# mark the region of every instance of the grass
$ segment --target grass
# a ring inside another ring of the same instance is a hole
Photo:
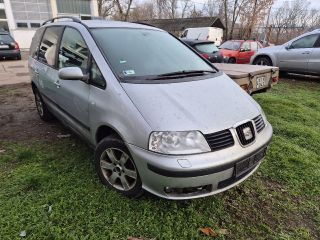
[[[293,84],[281,82],[271,92],[253,96],[261,104],[274,128],[274,137],[265,161],[254,175],[240,185],[228,191],[211,197],[181,202],[169,201],[157,198],[148,194],[138,200],[128,199],[102,186],[95,173],[92,161],[93,152],[83,143],[76,139],[65,139],[50,143],[25,142],[21,143],[0,142],[0,149],[6,150],[0,154],[0,239],[20,239],[19,234],[26,230],[26,239],[127,239],[129,235],[146,239],[208,239],[199,233],[199,227],[210,227],[217,230],[223,228],[228,230],[228,235],[220,235],[215,239],[320,239],[320,89],[320,84],[298,83]]]

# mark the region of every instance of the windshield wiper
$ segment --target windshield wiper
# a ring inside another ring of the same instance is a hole
[[[206,70],[182,70],[184,71],[179,71],[162,74],[156,75],[155,77],[149,78],[147,79],[150,80],[159,80],[163,79],[180,78],[196,76],[200,76],[213,73],[216,73],[216,71]]]

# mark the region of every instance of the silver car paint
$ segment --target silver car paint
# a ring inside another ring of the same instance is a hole
[[[295,41],[303,37],[314,34],[320,34],[320,30],[314,30],[316,31],[309,32],[295,38],[282,45],[263,48],[259,50],[256,54],[251,57],[251,65],[255,59],[260,56],[268,56],[271,60],[273,66],[277,66],[283,71],[288,71],[305,73],[320,74],[320,59],[319,48],[312,48],[290,49],[285,49],[288,47]]]
[[[196,186],[203,183],[212,183],[216,186],[219,181],[230,177],[233,171],[233,167],[224,171],[210,175],[188,178],[167,178],[151,172],[147,167],[148,163],[177,171],[184,171],[185,169],[178,161],[186,159],[191,165],[187,170],[200,169],[205,169],[212,166],[219,166],[242,159],[270,142],[272,135],[272,128],[265,118],[266,127],[258,134],[254,143],[244,148],[238,141],[234,129],[237,124],[246,121],[250,121],[259,114],[263,115],[258,104],[229,78],[224,74],[219,74],[215,77],[204,80],[176,83],[152,84],[136,84],[120,83],[115,76],[86,28],[77,23],[69,22],[60,22],[47,25],[60,25],[74,27],[80,31],[88,46],[107,83],[106,89],[97,88],[82,81],[61,80],[58,76],[58,71],[29,57],[29,65],[33,82],[40,92],[53,99],[44,99],[53,114],[87,140],[94,146],[97,144],[96,133],[101,126],[108,126],[115,130],[125,142],[135,161],[145,189],[159,196],[174,199],[185,199],[205,196],[225,190],[241,182],[251,174],[224,189],[215,189],[212,193],[193,196],[168,196],[163,190],[163,186]],[[235,142],[234,146],[219,151],[200,154],[176,156],[172,156],[154,153],[148,150],[149,137],[152,131],[161,130],[169,131],[188,130],[198,130],[204,133],[210,133],[226,129],[230,128]],[[91,27],[114,27],[153,28],[135,24],[100,21],[85,22]]]

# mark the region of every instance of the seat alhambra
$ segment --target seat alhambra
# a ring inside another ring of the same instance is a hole
[[[41,119],[48,122],[53,116],[88,142],[95,150],[95,169],[102,183],[129,197],[139,197],[144,190],[163,198],[172,199],[188,199],[212,195],[227,190],[248,178],[259,166],[266,153],[267,148],[272,136],[272,127],[258,104],[232,80],[205,60],[195,51],[167,32],[151,26],[133,23],[100,20],[82,21],[75,18],[50,19],[37,30],[32,42],[29,59],[29,65],[36,105]]]

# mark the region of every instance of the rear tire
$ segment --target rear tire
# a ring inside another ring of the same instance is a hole
[[[36,104],[37,111],[40,117],[43,121],[49,121],[53,119],[53,115],[51,114],[43,100],[43,99],[40,93],[37,89],[34,89],[35,102]]]
[[[138,198],[143,194],[142,183],[139,175],[138,170],[135,165],[134,161],[129,151],[123,141],[119,139],[114,136],[110,136],[101,140],[98,144],[95,150],[95,165],[96,171],[102,183],[103,184],[119,192],[128,197],[134,198]]]
[[[268,66],[272,66],[272,62],[271,62],[270,58],[266,57],[262,56],[264,57],[258,57],[253,61],[253,65],[257,65]]]
[[[233,64],[237,63],[236,62],[236,59],[234,58],[230,58],[228,61],[228,63]]]

